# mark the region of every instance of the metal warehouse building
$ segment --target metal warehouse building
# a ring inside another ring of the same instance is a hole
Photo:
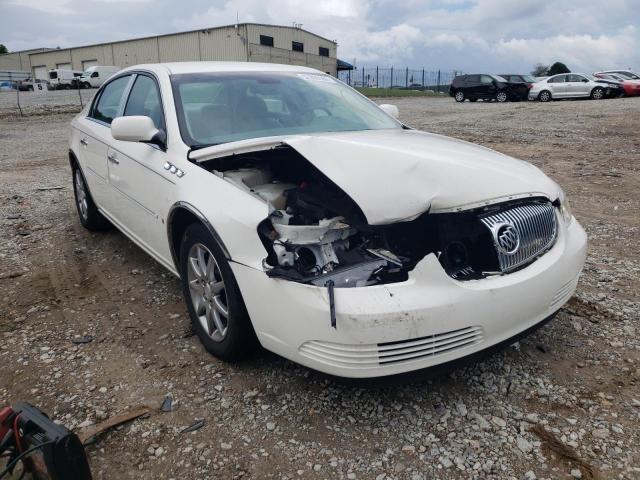
[[[144,63],[209,60],[267,62],[299,65],[312,67],[335,76],[337,67],[337,43],[297,27],[244,23],[234,25],[85,46],[62,49],[37,49],[0,55],[0,70],[15,70],[30,71],[35,78],[48,78],[48,70],[58,68],[72,70],[83,70],[94,65],[113,65],[123,67]]]

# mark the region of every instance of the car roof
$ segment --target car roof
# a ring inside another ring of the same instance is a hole
[[[195,73],[238,72],[287,72],[310,73],[325,73],[315,69],[301,66],[270,63],[244,62],[202,61],[201,61],[199,62],[177,62],[137,65],[125,68],[121,72],[144,69],[153,71],[159,73],[162,71],[171,75]]]

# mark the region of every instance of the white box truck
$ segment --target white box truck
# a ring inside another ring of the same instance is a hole
[[[78,79],[81,88],[98,88],[110,77],[122,69],[117,66],[97,66],[92,66],[86,69]]]
[[[53,69],[49,71],[49,82],[52,89],[70,89],[74,83],[73,79],[81,76],[83,72],[63,69]]]

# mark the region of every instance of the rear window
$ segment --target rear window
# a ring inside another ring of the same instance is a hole
[[[119,114],[123,93],[130,79],[130,75],[120,77],[107,84],[104,88],[94,107],[90,117],[94,119],[105,123],[110,124],[117,115]]]

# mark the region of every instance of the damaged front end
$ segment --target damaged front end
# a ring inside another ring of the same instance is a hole
[[[429,213],[427,204],[424,212],[412,220],[383,225],[369,225],[361,209],[350,196],[290,146],[283,143],[268,149],[226,156],[202,162],[202,166],[219,176],[265,201],[269,206],[269,216],[258,225],[258,235],[267,252],[263,265],[268,276],[318,286],[336,288],[361,287],[406,281],[410,272],[426,255],[434,253],[449,276],[457,280],[471,280],[506,272],[491,229],[494,223],[486,222],[487,218],[500,218],[500,211],[510,215],[525,204],[528,211],[550,203],[544,198],[520,200],[454,213]]]

